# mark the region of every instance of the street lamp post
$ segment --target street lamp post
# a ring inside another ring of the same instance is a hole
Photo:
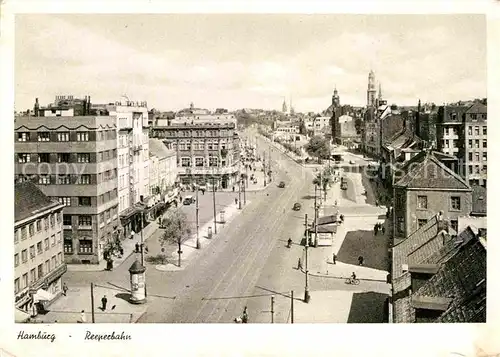
[[[242,181],[241,177],[238,181],[239,185],[238,186],[238,207],[241,211],[242,206],[241,199],[241,191]]]
[[[216,189],[215,184],[215,176],[212,177],[213,191],[213,205],[214,223],[214,234],[217,234],[217,230],[216,213],[216,204],[215,193]]]
[[[199,190],[198,189],[198,185],[196,185],[196,249],[200,249],[199,232],[199,209],[198,194]]]
[[[306,225],[305,242],[305,285],[304,302],[307,303],[309,302],[310,298],[308,284],[308,255],[309,239],[308,232],[309,230],[307,218],[307,213],[305,216]]]
[[[243,189],[244,201],[244,205],[246,205],[246,189],[244,185],[243,184]],[[248,177],[247,175],[247,179],[248,181]]]
[[[265,154],[265,150],[263,153],[263,165],[264,181],[264,188],[266,185],[266,165]]]

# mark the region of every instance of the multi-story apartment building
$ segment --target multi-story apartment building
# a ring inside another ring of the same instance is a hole
[[[33,181],[45,195],[58,200],[65,205],[63,217],[63,231],[65,259],[67,263],[99,263],[103,257],[104,246],[118,228],[118,204],[116,126],[116,118],[103,112],[99,115],[92,111],[89,102],[84,111],[74,116],[44,116],[44,110],[35,109],[36,116],[24,116],[15,118],[15,175],[18,182]],[[47,110],[65,110],[68,115],[68,106],[61,104]]]
[[[223,188],[227,188],[237,182],[240,166],[240,147],[236,124],[236,119],[223,117],[219,115],[206,116],[202,118],[181,116],[167,122],[165,126],[156,126],[151,129],[152,136],[161,140],[168,146],[173,148],[177,154],[177,164],[179,177],[181,184],[191,184],[196,182],[201,185],[214,184]]]
[[[448,220],[455,232],[458,228],[458,217],[471,214],[472,208],[472,190],[465,180],[454,172],[441,161],[440,157],[441,153],[437,153],[427,148],[407,162],[397,173],[394,186],[394,238],[396,243],[405,238],[427,223],[432,216],[441,213],[444,219]]]
[[[152,138],[149,139],[150,157],[150,161],[149,166],[150,172],[149,176],[150,180],[150,197],[152,197],[155,204],[164,203],[170,203],[175,201],[178,194],[178,190],[175,186],[177,179],[177,161],[176,152],[171,147],[167,147],[161,140]]]
[[[64,262],[63,243],[63,222],[62,213],[64,205],[55,200],[49,198],[45,195],[31,182],[15,183],[15,208],[14,245],[14,291],[16,308],[20,309],[31,315],[35,315],[37,310],[37,303],[43,303],[45,307],[57,299],[61,292],[61,278],[68,268]]]
[[[137,232],[142,228],[142,213],[144,206],[142,203],[149,194],[150,190],[149,181],[149,130],[147,102],[141,102],[140,103],[128,101],[126,102],[117,102],[112,105],[107,105],[106,108],[111,115],[116,117],[116,141],[118,160],[118,191],[119,213],[122,225],[124,229],[123,234],[127,237],[132,231]]]
[[[487,107],[481,103],[477,102],[467,109],[464,114],[465,140],[465,155],[464,159],[465,163],[465,177],[470,185],[480,185],[486,187],[487,179]]]

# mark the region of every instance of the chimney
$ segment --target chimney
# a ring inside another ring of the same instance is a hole
[[[90,115],[91,113],[91,98],[89,94],[87,104],[87,111],[86,115]]]
[[[34,114],[37,118],[39,115],[39,100],[37,97],[35,102],[34,109]]]
[[[87,96],[85,96],[85,100],[83,102],[83,110],[82,115],[85,116],[87,111]]]

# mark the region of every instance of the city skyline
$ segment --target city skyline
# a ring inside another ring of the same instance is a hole
[[[242,108],[259,108],[280,110],[284,97],[293,97],[294,109],[301,112],[318,112],[328,107],[335,86],[339,92],[341,104],[365,105],[369,70],[373,70],[389,104],[415,105],[419,99],[440,104],[486,96],[486,20],[482,15],[217,15],[16,15],[15,105],[18,111],[32,108],[35,97],[39,97],[42,105],[52,102],[55,95],[72,94],[79,97],[90,93],[93,103],[116,101],[124,94],[134,101],[148,101],[149,107],[164,110],[177,110],[187,107],[191,101],[198,107],[235,109]]]

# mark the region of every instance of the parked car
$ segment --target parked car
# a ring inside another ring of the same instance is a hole
[[[189,195],[184,198],[183,203],[185,205],[189,205],[195,202],[195,198],[193,196]]]
[[[347,190],[347,181],[343,181],[341,184],[341,189],[343,190]]]
[[[293,205],[293,210],[296,211],[300,211],[301,209],[301,204],[297,202]]]
[[[281,181],[278,186],[280,188],[285,188],[285,182],[283,181]]]
[[[354,164],[357,163],[353,160],[350,160],[349,163],[350,164]]]

